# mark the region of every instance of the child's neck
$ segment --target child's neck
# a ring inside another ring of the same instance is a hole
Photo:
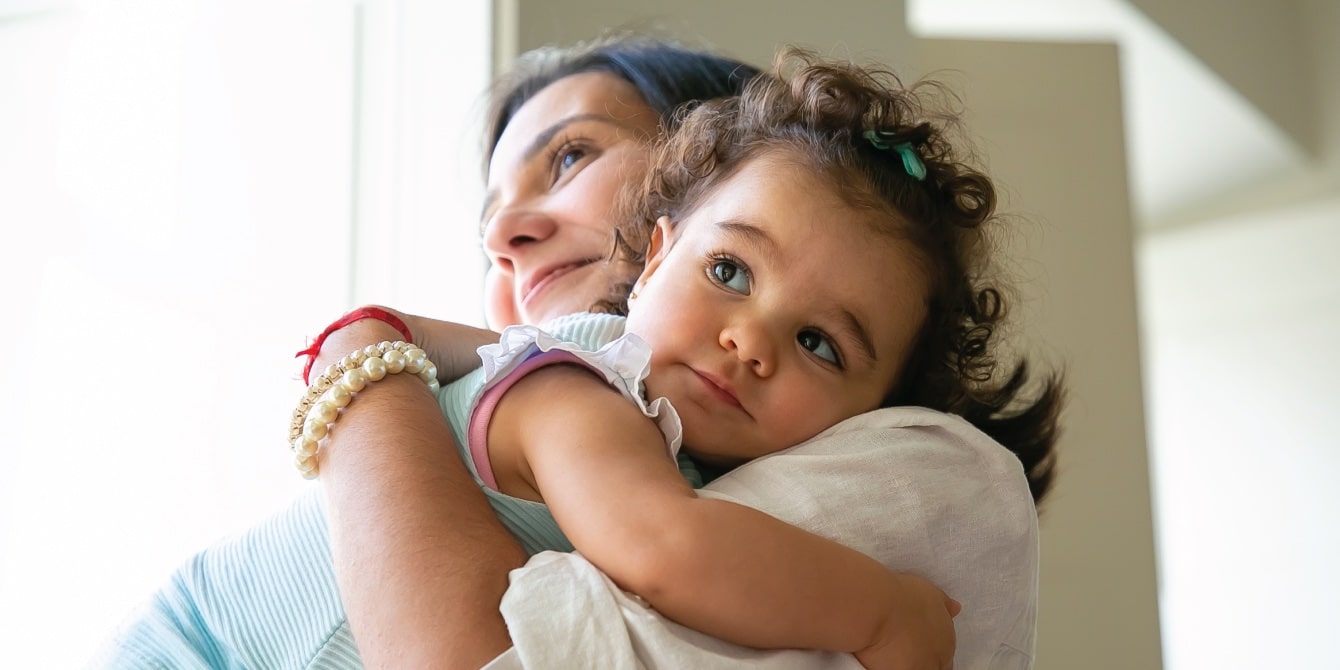
[[[686,456],[693,462],[696,467],[704,485],[711,483],[712,481],[733,469],[732,467],[728,467],[717,465],[707,463],[686,453]]]

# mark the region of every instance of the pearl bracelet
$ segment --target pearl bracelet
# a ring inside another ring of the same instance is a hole
[[[306,479],[317,478],[317,463],[316,454],[319,442],[329,434],[330,427],[339,416],[339,411],[350,403],[354,395],[362,390],[369,382],[382,380],[387,374],[406,372],[416,375],[425,382],[435,395],[441,388],[437,380],[437,369],[421,348],[403,341],[385,341],[350,353],[336,363],[328,367],[309,387],[294,412],[289,435],[290,447],[294,453],[296,466]]]

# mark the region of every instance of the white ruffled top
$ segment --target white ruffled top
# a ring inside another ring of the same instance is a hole
[[[484,386],[471,412],[468,433],[468,450],[480,480],[497,490],[488,457],[486,436],[493,409],[507,388],[533,370],[554,363],[576,363],[590,369],[637,406],[642,413],[653,420],[665,439],[668,455],[673,461],[682,443],[682,426],[677,413],[667,398],[659,397],[649,402],[645,399],[643,382],[650,371],[651,350],[648,344],[634,333],[624,333],[593,352],[577,344],[559,339],[534,326],[522,325],[504,328],[498,343],[481,346],[477,351],[482,361]]]

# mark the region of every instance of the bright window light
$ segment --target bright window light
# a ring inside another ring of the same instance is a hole
[[[327,323],[357,302],[371,301],[478,324],[482,262],[478,244],[477,110],[487,71],[488,3],[353,0],[73,0],[25,5],[25,12],[0,13],[0,219],[6,241],[0,346],[10,354],[0,394],[0,647],[13,667],[80,667],[120,621],[192,553],[279,510],[308,487],[291,466],[285,439],[289,414],[303,390],[293,354]],[[355,253],[356,240],[390,240]],[[386,154],[369,156],[369,141],[381,142]],[[369,196],[373,182],[392,186]]]

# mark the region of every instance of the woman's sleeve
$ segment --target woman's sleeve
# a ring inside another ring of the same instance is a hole
[[[865,553],[895,571],[917,573],[963,604],[955,623],[957,638],[955,667],[1031,668],[1036,616],[1038,545],[1036,514],[1021,465],[1013,455],[961,419],[921,408],[890,408],[851,418],[797,447],[752,461],[711,482],[697,494],[751,506],[800,528]],[[743,661],[756,668],[856,668],[851,656],[804,651],[759,651],[731,645],[675,624],[620,589],[580,555],[545,554],[536,555],[524,569],[515,572],[502,606],[515,646],[497,667],[559,667],[591,657],[631,659],[653,667],[728,667]]]
[[[348,628],[333,574],[326,523],[320,491],[313,489],[282,511],[243,532],[229,536],[193,556],[131,614],[104,643],[87,667],[91,670],[128,670],[142,668],[207,669],[212,668],[355,667],[359,656]]]
[[[731,500],[760,509],[784,521],[867,554],[891,570],[919,574],[963,604],[955,621],[957,640],[955,667],[1029,667],[1034,645],[1039,556],[1037,515],[1021,464],[1013,454],[959,417],[920,408],[905,407],[876,410],[840,423],[802,445],[753,461],[712,482],[699,495]]]
[[[318,453],[320,477],[327,499],[335,572],[353,633],[367,667],[481,667],[511,645],[498,605],[508,584],[508,572],[524,563],[524,552],[499,522],[458,455],[455,439],[431,391],[419,380],[409,375],[392,375],[364,389],[346,409]],[[315,368],[319,370],[349,351],[380,341],[401,339],[395,329],[379,321],[363,320],[335,332],[325,342]]]

